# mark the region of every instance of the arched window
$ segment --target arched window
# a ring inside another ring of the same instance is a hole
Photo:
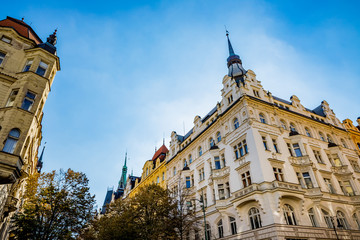
[[[233,121],[234,125],[234,127],[236,130],[239,126],[239,122],[237,118],[236,117]]]
[[[185,168],[188,164],[187,165],[187,160],[185,159],[183,160],[184,166]]]
[[[341,142],[344,148],[347,148],[347,145],[344,139],[341,139]]]
[[[250,209],[248,213],[249,214],[249,218],[251,225],[252,229],[254,229],[262,227],[260,213],[258,209],[254,207]]]
[[[223,227],[222,220],[220,220],[217,224],[218,228],[218,232],[219,238],[223,238],[224,236],[223,231]]]
[[[15,148],[20,136],[20,130],[15,128],[10,131],[5,143],[4,148],[3,146],[3,151],[9,153],[13,153],[15,149]]]
[[[349,229],[349,227],[344,213],[340,211],[337,211],[337,218],[338,228]]]
[[[286,204],[285,204],[283,208],[283,211],[286,222],[289,225],[297,225],[296,219],[295,216],[293,209],[290,205]]]
[[[193,163],[192,162],[192,155],[190,153],[188,157],[189,161],[189,164]]]
[[[360,151],[360,143],[357,143],[357,145]]]
[[[148,176],[148,170],[150,169],[146,168],[146,176]]]
[[[330,143],[334,143],[332,138],[328,133],[327,135],[327,141]]]
[[[218,144],[221,140],[221,133],[219,132],[218,131],[216,135],[217,139]]]
[[[357,227],[360,231],[360,222],[358,217],[356,213],[353,214],[353,219],[356,224],[357,224]]]
[[[325,141],[325,140],[324,136],[322,132],[319,132],[320,139],[323,141]]]
[[[313,227],[317,227],[318,226],[315,214],[313,208],[311,208],[308,210],[308,214]]]
[[[305,130],[306,134],[308,137],[312,137],[311,133],[309,129],[309,128],[306,127]]]
[[[163,172],[162,175],[162,181],[166,180],[165,179],[165,172]]]
[[[174,167],[173,170],[173,176],[177,175],[176,174],[176,167]]]
[[[214,146],[215,144],[215,142],[213,138],[211,137],[209,140],[210,148]]]
[[[159,175],[157,178],[157,184],[159,184]]]
[[[231,230],[231,234],[233,235],[237,234],[237,230],[236,219],[232,217],[229,217],[229,219]]]
[[[263,113],[260,113],[259,116],[261,124],[262,123],[266,123],[266,121],[265,117]]]
[[[328,228],[333,228],[333,224],[331,218],[331,217],[328,212],[323,209],[322,208],[322,213],[324,217],[324,219],[326,223]]]
[[[295,132],[297,132],[296,128],[294,123],[290,123],[290,131]]]
[[[284,130],[287,130],[287,125],[285,121],[284,120],[280,120],[281,126]]]
[[[202,148],[201,145],[198,149],[199,157],[202,156]]]

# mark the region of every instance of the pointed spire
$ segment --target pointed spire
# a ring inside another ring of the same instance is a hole
[[[230,77],[236,81],[238,87],[240,87],[240,83],[245,84],[244,81],[245,74],[248,72],[243,68],[241,59],[240,58],[238,55],[236,55],[231,44],[229,37],[229,33],[226,29],[226,35],[228,42],[229,56],[227,59],[228,72],[228,76]]]
[[[52,33],[54,34],[49,35],[48,39],[47,37],[47,42],[54,46],[55,46],[57,41],[57,37],[56,35],[57,29],[54,29],[56,30]]]
[[[39,173],[40,173],[43,166],[43,156],[45,148],[46,142],[45,142],[40,156],[38,160],[36,168],[38,172]]]
[[[229,54],[229,56],[234,56],[235,54],[229,38],[229,33],[226,29],[226,34],[228,42]]]
[[[126,151],[125,158],[124,167],[126,167],[127,159],[127,149]]]

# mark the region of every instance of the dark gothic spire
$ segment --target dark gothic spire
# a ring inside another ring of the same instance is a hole
[[[54,46],[56,45],[57,39],[56,35],[57,29],[54,29],[56,30],[52,33],[54,34],[49,35],[48,39],[47,37],[47,42]]]
[[[41,154],[38,160],[36,168],[38,172],[39,173],[40,173],[43,166],[43,156],[45,148],[46,142],[45,143],[42,150]]]
[[[231,43],[229,37],[229,33],[226,29],[226,34],[228,42],[229,56],[227,59],[228,72],[228,76],[235,80],[237,84],[238,87],[240,87],[240,82],[244,84],[244,77],[247,72],[242,66],[242,62],[239,56],[235,54]]]

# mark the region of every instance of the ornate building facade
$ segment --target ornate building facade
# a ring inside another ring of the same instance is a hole
[[[344,125],[348,131],[352,140],[355,145],[355,147],[357,150],[360,157],[360,117],[358,117],[357,120],[358,127],[357,125],[356,127],[350,119],[345,119],[343,122]]]
[[[38,149],[40,145],[42,137],[42,128],[43,108],[51,88],[55,75],[60,69],[60,62],[56,52],[56,32],[49,36],[46,42],[43,42],[28,24],[21,20],[8,17],[0,22],[0,239],[7,239],[10,217],[23,203],[22,197],[25,190],[25,183],[28,176],[40,171],[42,166],[42,162],[38,162]]]
[[[176,191],[180,187],[185,187],[192,191],[192,196],[189,200],[189,206],[198,205],[200,201],[205,205],[206,221],[203,231],[189,233],[190,239],[207,239],[338,239],[360,239],[360,188],[359,155],[346,129],[336,116],[326,101],[322,101],[320,105],[314,109],[305,108],[298,97],[294,95],[288,101],[274,96],[263,88],[254,71],[244,69],[240,57],[234,51],[228,37],[229,56],[227,60],[228,74],[222,79],[221,100],[205,117],[195,116],[193,128],[184,136],[172,132],[166,167],[168,189]],[[197,207],[199,216],[202,217],[201,207]]]

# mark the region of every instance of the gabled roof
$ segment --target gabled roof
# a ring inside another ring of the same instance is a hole
[[[20,35],[28,39],[33,40],[36,44],[40,44],[43,43],[41,39],[39,37],[31,27],[21,20],[16,19],[8,16],[6,19],[0,21],[0,27],[5,27],[12,28]]]
[[[169,150],[168,151],[167,147],[163,144],[155,153],[152,159],[153,160],[155,160],[162,155],[163,156],[165,157]],[[162,158],[161,160],[163,160]]]

